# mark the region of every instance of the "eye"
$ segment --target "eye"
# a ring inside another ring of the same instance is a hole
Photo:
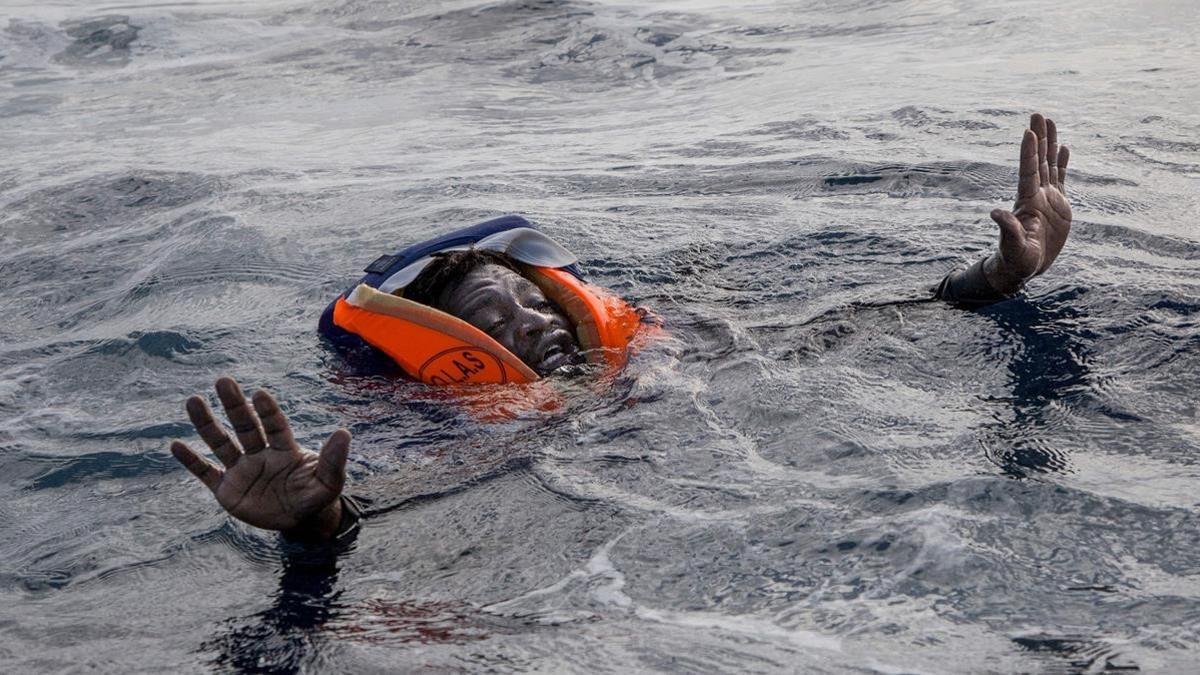
[[[507,321],[503,318],[500,318],[488,324],[486,332],[493,333],[498,331],[503,328]]]
[[[543,300],[535,304],[535,309],[543,311],[551,311],[554,307],[552,303],[548,300]]]

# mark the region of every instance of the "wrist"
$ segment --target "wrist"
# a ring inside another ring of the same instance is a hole
[[[984,277],[993,290],[1002,295],[1009,296],[1019,293],[1023,288],[1026,280],[1034,275],[1026,276],[1014,271],[1011,267],[1005,263],[998,252],[987,257],[982,264],[982,269]]]
[[[342,519],[343,511],[342,500],[339,498],[334,500],[320,511],[302,520],[294,527],[283,532],[285,537],[296,541],[325,541],[333,538],[337,535]]]

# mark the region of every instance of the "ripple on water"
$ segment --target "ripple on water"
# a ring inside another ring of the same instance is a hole
[[[1194,70],[1179,8],[1041,4],[1042,26],[1076,27],[1029,43],[1030,60],[996,58],[1012,36],[1036,36],[1041,28],[995,3],[804,2],[640,7],[570,0],[447,3],[339,1],[143,6],[128,16],[104,16],[76,1],[23,6],[0,32],[0,115],[12,166],[0,169],[0,442],[0,580],[9,608],[5,648],[12,670],[54,670],[102,662],[112,669],[381,671],[416,662],[432,669],[641,672],[920,671],[1188,670],[1200,638],[1195,482],[1200,442],[1195,239],[1189,233],[1195,169]],[[554,384],[554,408],[488,424],[469,405],[524,405],[531,389],[458,395],[355,370],[313,336],[315,314],[377,252],[510,209],[530,215],[581,255],[593,279],[655,309],[669,331],[610,382]],[[363,535],[340,559],[294,558],[274,537],[233,523],[162,447],[172,434],[193,438],[180,401],[223,371],[277,391],[304,442],[314,447],[341,424],[353,429],[352,492],[374,498]],[[929,285],[995,245],[988,209],[1011,202],[1020,129],[1030,111],[1011,98],[1033,79],[1088,103],[1053,112],[1075,154],[1070,187],[1077,219],[1069,248],[1023,298],[971,313],[927,301]],[[1097,40],[1130,58],[1097,61]]]
[[[97,452],[67,458],[30,455],[27,460],[39,464],[50,464],[52,468],[48,468],[32,478],[26,489],[37,490],[61,487],[70,483],[88,482],[115,479],[128,479],[173,473],[176,468],[173,458],[157,453],[130,454],[121,452]],[[110,440],[128,440],[141,438],[162,439],[185,435],[191,428],[186,424],[167,424],[141,430],[94,434],[94,437]]]
[[[4,222],[21,225],[13,230],[31,242],[59,238],[82,229],[90,233],[107,228],[127,228],[131,223],[152,214],[194,204],[210,197],[220,188],[220,181],[214,177],[188,173],[147,171],[121,175],[103,174],[29,193],[13,201],[5,211]]]
[[[131,24],[127,15],[106,15],[82,20],[69,20],[61,24],[61,28],[73,41],[61,52],[55,56],[55,60],[61,63],[75,66],[88,65],[123,65],[129,61],[131,43],[137,39],[141,26]]]

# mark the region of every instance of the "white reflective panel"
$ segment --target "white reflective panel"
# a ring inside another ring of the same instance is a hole
[[[515,228],[488,236],[475,244],[474,248],[506,254],[518,262],[534,266],[555,268],[568,266],[577,262],[577,257],[544,233],[530,228]],[[392,293],[411,284],[433,260],[433,256],[426,256],[417,260],[398,271],[379,285],[378,289],[385,293]],[[458,246],[444,249],[438,253],[461,250],[468,250],[471,246]]]
[[[397,290],[405,287],[414,281],[427,266],[435,259],[431,256],[426,256],[411,263],[389,277],[379,285],[378,290],[387,293],[393,293]],[[443,251],[466,250],[466,247],[454,247]]]
[[[544,233],[530,228],[516,228],[485,237],[475,247],[505,253],[519,262],[535,266],[552,268],[563,267],[577,262],[577,257]]]

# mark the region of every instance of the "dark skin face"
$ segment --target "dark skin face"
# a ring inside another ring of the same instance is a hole
[[[456,285],[443,292],[439,302],[444,310],[483,331],[506,348],[540,375],[545,376],[563,365],[580,362],[580,355],[572,325],[559,307],[547,299],[537,286],[514,271],[500,265],[488,264],[475,268]]]

